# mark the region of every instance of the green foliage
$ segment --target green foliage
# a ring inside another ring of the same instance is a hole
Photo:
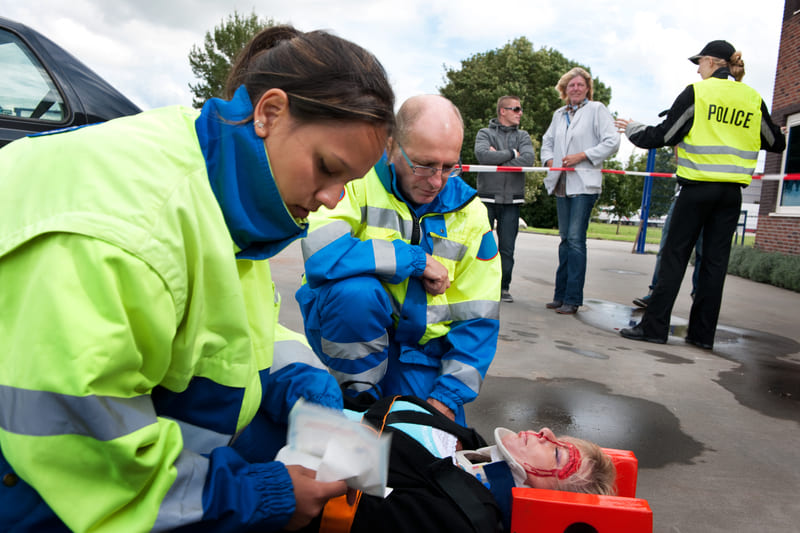
[[[480,129],[486,127],[491,119],[497,117],[496,106],[498,98],[504,95],[514,95],[519,97],[524,111],[519,127],[530,134],[535,152],[539,154],[540,140],[550,123],[554,111],[563,104],[555,87],[561,76],[576,65],[591,71],[588,67],[568,59],[552,48],[535,49],[532,43],[524,37],[518,37],[501,48],[474,55],[462,61],[459,69],[445,69],[446,84],[440,88],[440,93],[451,100],[459,109],[464,120],[465,132],[461,155],[465,163],[475,161],[474,141]],[[526,177],[526,201],[521,210],[521,217],[530,225],[538,227],[557,228],[555,198],[547,194],[542,183],[544,173],[529,173]],[[594,100],[609,104],[611,97],[611,89],[594,77]],[[463,179],[475,187],[476,177],[475,173],[466,173]]]
[[[555,196],[551,196],[547,192],[543,182],[544,173],[531,173],[536,177],[527,181],[525,194],[526,201],[521,208],[521,217],[530,227],[555,229],[558,228],[558,222]]]
[[[587,239],[612,240],[634,243],[638,235],[638,226],[632,225],[622,225],[618,233],[615,224],[611,224],[596,222],[590,222],[587,232]],[[659,244],[661,236],[661,228],[649,228],[646,237],[646,242],[650,244]],[[558,235],[558,229],[537,227],[533,228],[530,227],[523,231],[552,235]]]
[[[459,108],[465,123],[465,140],[462,150],[463,162],[475,161],[474,142],[478,130],[488,125],[489,120],[497,116],[496,110],[497,98],[508,94],[519,96],[524,112],[519,126],[531,135],[537,155],[539,151],[539,141],[549,125],[554,111],[563,104],[554,88],[561,76],[575,66],[587,67],[564,57],[560,52],[550,48],[542,48],[535,50],[532,43],[524,37],[519,37],[498,49],[476,54],[462,61],[459,69],[446,69],[445,75],[447,82],[440,90],[441,94],[449,99]],[[609,104],[612,90],[595,78],[594,83],[594,100]]]
[[[731,251],[727,273],[755,281],[769,284],[800,293],[800,256],[793,256],[772,252],[766,252],[747,246],[734,246]]]
[[[619,220],[637,213],[641,205],[645,177],[640,176],[605,174],[603,180],[603,189],[597,205],[610,208],[610,212]],[[657,177],[653,179],[649,217],[654,218],[666,215],[673,197],[676,183],[674,178],[665,178]],[[655,151],[654,172],[665,173],[673,173],[676,167],[672,147],[662,147]],[[625,167],[627,171],[645,172],[647,167],[648,152],[640,154],[631,154]],[[614,169],[622,169],[622,165],[614,159],[606,162],[605,168]]]
[[[653,184],[651,192],[650,217],[658,217],[666,215],[675,192],[676,182],[675,178],[670,178],[654,177]],[[655,154],[654,172],[663,173],[675,173],[676,167],[674,152],[672,147],[663,147],[656,149]],[[631,154],[626,170],[643,172],[647,170],[647,161],[649,154],[647,152],[637,155]]]
[[[621,220],[636,213],[641,204],[642,186],[643,182],[642,177],[616,174],[604,174],[602,190],[597,205],[609,208],[609,212],[617,219],[617,232],[619,232]],[[610,160],[604,167],[620,170],[621,164],[615,160]],[[630,169],[631,160],[629,162],[628,169]]]
[[[222,97],[227,76],[237,56],[248,42],[261,30],[276,25],[273,20],[267,18],[260,20],[254,11],[248,16],[242,15],[235,11],[211,32],[206,32],[203,48],[193,45],[189,55],[189,60],[194,76],[202,81],[196,84],[188,84],[193,95],[193,107],[200,108],[210,97]]]

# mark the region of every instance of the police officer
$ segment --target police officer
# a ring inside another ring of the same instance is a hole
[[[703,259],[698,277],[697,288],[690,314],[686,343],[712,350],[733,234],[737,226],[741,205],[741,189],[750,183],[760,149],[781,153],[786,144],[779,127],[772,122],[766,105],[755,90],[740,82],[744,74],[744,64],[738,51],[728,41],[716,40],[708,43],[700,53],[689,58],[697,67],[702,80],[688,86],[676,99],[663,122],[655,126],[647,126],[631,120],[619,119],[615,123],[634,145],[644,148],[655,148],[667,145],[677,145],[678,159],[677,179],[682,188],[674,208],[670,231],[667,237],[652,298],[640,323],[620,331],[624,338],[664,344],[667,340],[671,313],[692,249],[703,229]]]

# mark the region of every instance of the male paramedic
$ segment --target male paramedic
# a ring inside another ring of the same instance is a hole
[[[306,282],[296,294],[304,319],[307,337],[312,347],[349,397],[365,393],[377,398],[398,394],[422,397],[454,421],[464,424],[464,405],[477,397],[484,377],[495,353],[499,327],[500,263],[496,242],[489,226],[486,209],[473,189],[460,178],[460,152],[463,139],[463,123],[458,109],[448,100],[435,94],[410,97],[398,111],[396,132],[388,141],[386,154],[364,178],[346,184],[343,198],[333,210],[323,208],[309,216],[309,236],[302,242]]]

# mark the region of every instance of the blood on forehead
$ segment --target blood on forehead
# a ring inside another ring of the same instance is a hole
[[[543,438],[552,444],[566,451],[567,459],[561,468],[545,469],[535,467],[527,463],[523,463],[523,467],[528,474],[538,477],[556,477],[560,480],[566,479],[575,473],[581,465],[581,454],[577,447],[573,444],[565,441],[555,440],[548,437],[541,432],[528,431],[524,433],[534,435],[538,438]]]

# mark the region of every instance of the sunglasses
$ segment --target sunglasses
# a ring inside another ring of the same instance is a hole
[[[503,109],[512,111],[515,113],[520,113],[522,112],[522,108],[519,106],[515,106],[517,107],[503,107]]]

